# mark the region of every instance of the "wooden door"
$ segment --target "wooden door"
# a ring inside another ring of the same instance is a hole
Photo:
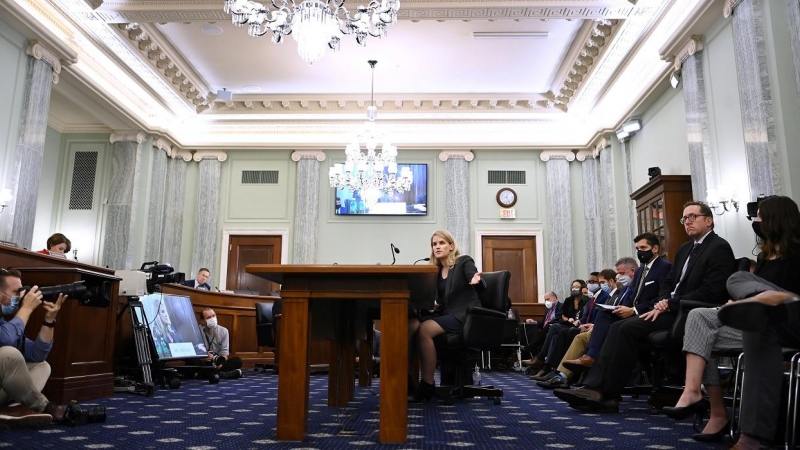
[[[536,303],[538,299],[536,245],[535,236],[484,236],[482,240],[483,256],[482,266],[484,271],[510,270],[511,274],[509,294],[512,303]]]
[[[228,259],[228,268],[226,284],[226,288],[230,290],[247,290],[258,291],[262,296],[280,290],[278,285],[262,278],[249,274],[244,270],[248,264],[281,264],[282,243],[281,236],[241,235],[230,235],[230,241]]]

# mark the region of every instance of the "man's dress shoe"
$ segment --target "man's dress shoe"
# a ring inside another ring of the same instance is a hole
[[[579,358],[575,360],[571,360],[563,362],[564,367],[570,370],[575,372],[579,372],[590,369],[592,367],[595,360],[591,357],[587,355],[584,355]]]

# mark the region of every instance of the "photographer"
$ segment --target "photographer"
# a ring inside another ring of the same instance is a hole
[[[201,324],[203,332],[203,336],[208,352],[208,356],[207,361],[215,366],[220,372],[220,378],[227,379],[237,379],[242,377],[242,360],[237,357],[229,358],[229,331],[224,327],[218,325],[216,315],[213,309],[209,308],[205,308],[202,312],[202,317]]]
[[[63,418],[64,408],[48,400],[41,392],[46,383],[51,371],[49,364],[45,360],[52,347],[57,314],[66,296],[60,293],[56,302],[45,302],[37,286],[33,286],[28,292],[24,291],[19,271],[12,269],[0,269],[0,303],[2,310],[0,317],[0,388],[0,406],[4,406],[12,400],[20,403],[33,412],[14,417],[8,416],[0,416],[0,428],[40,427]],[[32,313],[41,306],[45,309],[44,321],[35,342],[24,336],[24,331]],[[14,315],[6,322],[5,317]]]

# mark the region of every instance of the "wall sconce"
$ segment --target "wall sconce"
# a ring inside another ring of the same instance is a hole
[[[632,119],[623,124],[616,132],[616,136],[620,142],[624,142],[631,137],[637,133],[642,127],[641,120],[637,119]]]
[[[715,190],[717,189],[709,189],[707,195],[707,202],[716,215],[722,215],[726,212],[734,210],[738,212],[739,210],[739,204],[738,197],[735,191],[731,192],[725,189]]]
[[[680,70],[674,70],[670,75],[669,79],[671,87],[674,89],[678,88],[680,84],[682,79],[681,72]]]
[[[2,212],[9,204],[12,199],[12,194],[10,189],[3,189],[0,193],[0,212]]]

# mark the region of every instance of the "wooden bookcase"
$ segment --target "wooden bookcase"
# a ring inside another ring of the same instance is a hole
[[[659,175],[630,195],[636,205],[636,216],[638,233],[651,232],[658,236],[661,242],[662,255],[669,261],[673,261],[678,248],[689,239],[684,228],[680,223],[684,204],[692,199],[691,177],[687,175]]]

